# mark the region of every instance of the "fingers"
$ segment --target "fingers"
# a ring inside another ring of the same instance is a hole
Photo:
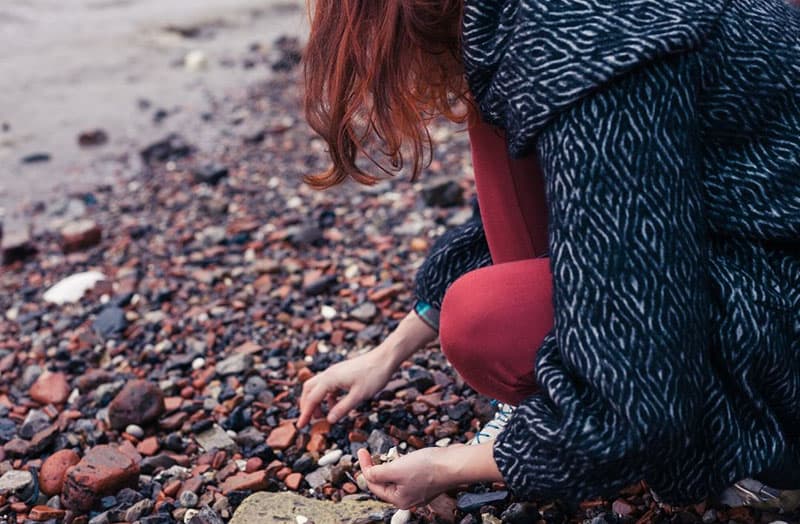
[[[397,480],[396,475],[391,474],[391,467],[388,465],[374,465],[372,459],[367,450],[362,448],[363,449],[358,450],[358,457],[361,468],[366,480],[370,484],[376,483],[381,484],[393,483]]]
[[[393,476],[386,473],[388,466],[385,465],[375,466],[369,453],[366,449],[360,449],[357,453],[362,472],[366,481],[369,491],[379,498],[402,509],[406,509],[411,506],[410,501],[400,493],[400,488],[397,484],[387,480]]]
[[[327,419],[331,424],[335,423],[346,414],[360,402],[362,396],[354,387],[337,403],[329,410]]]
[[[324,383],[316,382],[312,383],[309,381],[304,386],[300,401],[300,415],[297,422],[297,427],[302,428],[309,422],[313,413],[315,412],[322,400],[328,392],[327,387]]]

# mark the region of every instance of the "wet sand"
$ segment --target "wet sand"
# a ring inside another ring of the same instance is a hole
[[[280,35],[303,36],[306,30],[303,0],[38,0],[5,0],[0,6],[0,41],[4,45],[0,60],[0,196],[0,206],[7,221],[18,219],[33,202],[102,182],[109,182],[121,171],[137,170],[136,160],[130,153],[173,130],[198,141],[199,127],[186,116],[211,111],[219,99],[242,90],[271,73],[266,66],[244,67],[239,58],[255,43],[268,50]],[[105,130],[111,139],[103,147],[79,148],[77,141],[79,132],[99,128]],[[209,63],[206,68],[195,72],[184,67],[184,56],[193,51],[201,51]],[[47,153],[52,160],[28,165],[20,159],[35,153]],[[167,115],[159,124],[153,121],[158,110]]]

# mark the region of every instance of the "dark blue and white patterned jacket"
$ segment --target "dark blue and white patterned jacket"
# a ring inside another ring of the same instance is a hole
[[[485,120],[506,129],[511,155],[538,153],[546,179],[550,263],[553,274],[555,325],[538,350],[535,367],[541,391],[523,402],[495,444],[495,458],[511,489],[519,495],[576,501],[614,493],[643,478],[668,503],[692,503],[719,492],[740,478],[756,477],[778,488],[800,488],[800,10],[779,0],[465,0],[464,55],[468,80]],[[454,278],[489,261],[478,219],[452,234],[461,248],[439,243],[417,277],[417,296],[435,305]],[[467,257],[469,264],[446,264]]]

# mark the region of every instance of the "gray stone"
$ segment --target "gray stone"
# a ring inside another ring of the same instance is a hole
[[[248,378],[245,383],[244,388],[245,393],[250,395],[257,396],[263,391],[267,389],[267,384],[265,380],[259,376],[255,375]]]
[[[349,315],[353,318],[362,322],[368,322],[372,320],[377,314],[377,307],[373,303],[369,302],[365,302],[357,307],[350,311]]]
[[[394,445],[392,438],[381,430],[374,429],[371,433],[367,441],[369,449],[372,454],[386,454]]]
[[[207,507],[203,507],[202,509],[189,520],[189,524],[224,524],[224,522],[220,516],[212,509]]]
[[[140,440],[144,437],[145,434],[143,429],[139,426],[135,424],[129,424],[125,429],[125,433],[126,433]]]
[[[331,481],[331,466],[325,466],[317,469],[309,473],[305,476],[305,480],[309,485],[312,489],[316,489]]]
[[[50,426],[51,422],[50,417],[40,410],[32,409],[28,414],[19,429],[19,437],[29,440],[32,439],[35,434],[44,429]]]
[[[216,364],[216,370],[217,374],[224,376],[240,374],[251,368],[253,361],[253,356],[248,354],[235,354],[223,360]]]
[[[180,505],[185,508],[191,508],[195,507],[198,503],[199,499],[198,495],[191,491],[183,491],[180,495],[178,501]]]
[[[198,444],[205,451],[209,451],[213,449],[221,450],[234,451],[237,449],[236,443],[234,441],[221,427],[216,424],[206,431],[197,434],[195,438]]]
[[[126,522],[134,522],[139,520],[143,516],[148,514],[152,511],[154,504],[150,499],[143,499],[132,505],[125,513],[125,518]]]
[[[124,331],[128,324],[124,310],[116,306],[108,306],[102,310],[93,323],[93,330],[103,337],[108,338],[114,336]]]
[[[32,486],[33,482],[32,474],[28,471],[14,470],[10,470],[0,477],[0,494],[17,494],[25,492]]]
[[[353,524],[357,522],[380,522],[394,511],[392,507],[383,503],[375,501],[365,501],[343,500],[337,503],[310,499],[290,492],[276,493],[261,492],[252,495],[243,501],[235,513],[229,524],[285,524],[289,522],[295,522],[297,516],[303,516],[315,524]]]
[[[477,494],[475,493],[465,493],[459,496],[457,500],[457,508],[466,513],[470,513],[477,510],[486,505],[496,504],[505,500],[508,498],[508,491],[493,491],[491,492]]]

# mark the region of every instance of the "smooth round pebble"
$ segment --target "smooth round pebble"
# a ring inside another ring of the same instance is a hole
[[[139,426],[135,424],[131,424],[125,427],[125,433],[126,433],[140,440],[144,437],[144,430]]]
[[[343,454],[343,452],[340,448],[329,452],[319,459],[318,464],[321,468],[322,467],[335,464],[339,461]]]
[[[188,508],[192,508],[197,505],[199,501],[199,497],[195,493],[191,491],[183,491],[179,497],[179,503],[181,507]]]

